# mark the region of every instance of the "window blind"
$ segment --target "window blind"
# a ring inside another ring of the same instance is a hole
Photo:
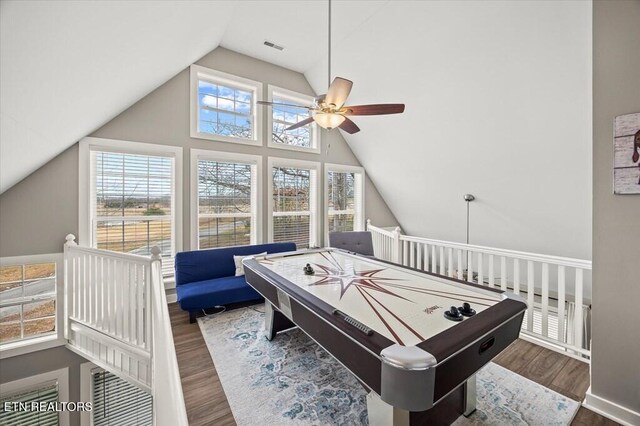
[[[144,426],[153,424],[153,408],[151,395],[109,372],[100,369],[92,371],[92,397],[93,407],[92,414],[94,426]]]
[[[22,392],[6,397],[0,398],[0,425],[7,426],[53,426],[59,424],[59,414],[55,411],[4,411],[5,402],[16,403],[39,403],[43,402],[50,403],[54,403],[58,402],[58,384],[54,382],[38,388]]]
[[[92,222],[93,233],[92,244],[96,248],[148,256],[152,247],[156,245],[160,247],[163,258],[163,270],[166,276],[173,273],[174,237],[174,173],[175,161],[173,157],[143,155],[118,152],[109,152],[93,151],[92,156],[93,167]]]
[[[280,242],[294,241],[298,248],[309,248],[312,230],[315,225],[315,215],[312,191],[312,185],[313,171],[308,169],[284,167],[274,167],[272,171],[273,175],[273,242]]]
[[[208,160],[198,160],[198,245],[199,249],[244,245],[255,243],[256,239],[256,230],[257,210],[255,192],[257,188],[256,165]]]

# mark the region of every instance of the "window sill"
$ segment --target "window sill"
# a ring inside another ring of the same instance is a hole
[[[46,336],[13,342],[0,345],[0,359],[4,359],[29,353],[51,348],[65,345],[66,341],[61,337],[56,334]]]
[[[271,148],[301,152],[304,152],[312,154],[321,154],[321,149],[319,146],[315,147],[305,147],[294,145],[290,145],[282,143],[274,142],[272,140],[268,140],[268,147]]]
[[[200,132],[194,129],[190,134],[190,138],[202,139],[214,141],[219,142],[232,143],[250,145],[259,146],[263,146],[262,140],[258,139],[251,139],[236,137],[230,137],[216,134]]]

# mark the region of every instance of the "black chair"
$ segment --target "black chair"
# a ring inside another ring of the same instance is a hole
[[[374,257],[374,252],[371,232],[365,231],[354,231],[350,232],[329,232],[329,246],[332,247],[337,248],[367,256]]]

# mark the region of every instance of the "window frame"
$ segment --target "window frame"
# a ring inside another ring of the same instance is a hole
[[[310,135],[311,147],[303,147],[278,143],[273,140],[273,108],[270,108],[266,118],[267,134],[267,147],[294,151],[321,154],[321,132],[317,123],[313,122],[310,126]],[[272,85],[268,85],[268,90],[267,101],[273,102],[274,97],[280,97],[286,100],[294,103],[307,104],[312,105],[315,99],[313,96],[307,95],[276,86]]]
[[[252,219],[255,229],[252,230],[251,244],[260,244],[263,242],[262,211],[263,202],[262,185],[263,180],[262,169],[263,156],[258,155],[242,154],[238,153],[208,150],[198,149],[191,149],[191,180],[190,185],[191,207],[191,250],[200,250],[199,245],[199,202],[198,179],[198,161],[203,160],[225,162],[229,163],[248,164],[256,167],[255,171],[256,175],[256,187],[252,194],[252,202],[256,205],[252,208],[254,217]]]
[[[365,204],[366,175],[364,168],[359,166],[325,163],[324,168],[324,230],[325,245],[328,245],[329,223],[329,172],[346,173],[353,173],[361,175],[361,186],[360,190],[361,196],[361,204],[359,210],[356,208],[354,215],[354,231],[365,231],[366,225],[365,216]],[[360,227],[355,227],[356,223],[360,223]]]
[[[309,246],[312,247],[321,245],[320,236],[321,217],[320,208],[321,204],[320,195],[320,184],[321,162],[293,159],[277,157],[268,157],[268,235],[267,240],[270,244],[274,242],[274,225],[273,220],[274,216],[273,211],[274,206],[273,197],[274,182],[273,179],[273,167],[287,167],[304,169],[308,169],[312,172],[310,176],[310,194],[309,198],[310,208],[310,223]]]
[[[95,182],[92,178],[92,168],[93,164],[91,157],[92,152],[96,151],[149,156],[161,156],[173,158],[172,217],[172,234],[173,240],[172,257],[183,248],[183,238],[182,234],[183,222],[182,216],[183,212],[182,188],[183,168],[182,155],[183,151],[182,147],[121,140],[86,137],[79,142],[79,219],[78,242],[81,246],[94,247],[94,231],[92,225],[93,216],[95,209],[95,200],[91,198],[95,191]],[[165,279],[165,284],[170,284],[172,279]]]
[[[58,384],[58,402],[69,402],[69,367],[63,368],[22,378],[11,382],[3,383],[0,395],[5,396],[32,390],[36,390],[49,384],[54,381]],[[58,412],[59,426],[69,426],[69,411],[64,410]]]
[[[263,136],[264,108],[259,106],[256,101],[263,99],[263,83],[194,64],[190,66],[190,137],[223,142],[245,144],[259,146],[263,146]],[[201,79],[216,84],[225,85],[244,90],[251,91],[253,95],[251,104],[253,124],[253,138],[232,137],[199,131],[199,123],[200,109],[198,91],[198,84]]]
[[[21,339],[16,341],[0,343],[0,360],[41,350],[65,345],[66,341],[64,338],[64,288],[63,253],[49,254],[7,257],[0,258],[0,266],[22,265],[46,263],[56,263],[56,283],[55,296],[52,298],[55,302],[56,307],[55,312],[56,317],[55,322],[57,332],[46,335]],[[45,299],[33,299],[30,301],[24,301],[24,303],[28,303]]]

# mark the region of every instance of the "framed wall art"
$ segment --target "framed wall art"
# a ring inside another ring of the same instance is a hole
[[[614,194],[640,194],[640,113],[620,115],[614,119]]]

